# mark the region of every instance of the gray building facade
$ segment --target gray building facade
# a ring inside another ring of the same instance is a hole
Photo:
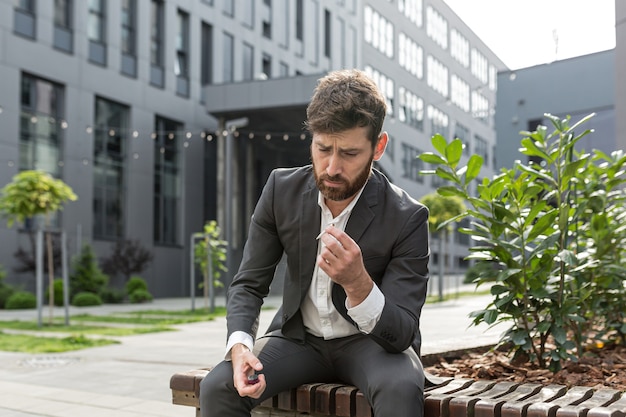
[[[485,175],[495,172],[495,114],[499,73],[506,67],[441,0],[110,0],[88,1],[0,0],[0,187],[21,170],[42,169],[67,182],[79,197],[56,216],[54,225],[67,233],[73,255],[83,243],[91,244],[100,258],[107,256],[115,240],[137,239],[154,254],[153,262],[143,275],[155,297],[189,295],[190,235],[201,230],[206,220],[217,219],[223,230],[228,220],[235,267],[241,254],[250,214],[271,168],[308,163],[308,139],[302,130],[304,111],[317,79],[330,70],[356,67],[367,71],[381,87],[390,107],[385,127],[392,139],[379,168],[417,199],[435,189],[438,181],[418,174],[423,167],[416,155],[431,150],[430,137],[436,133],[464,140],[467,156],[477,152],[485,157]],[[14,273],[16,249],[29,245],[26,233],[0,222],[0,263],[9,273],[9,281],[33,288],[32,275]],[[453,269],[466,256],[466,243],[457,236],[446,262]],[[245,124],[226,132],[230,120],[246,118]],[[225,144],[232,139],[231,153]]]

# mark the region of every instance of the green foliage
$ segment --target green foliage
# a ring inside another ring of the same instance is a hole
[[[492,179],[485,178],[478,183],[476,195],[470,195],[469,186],[479,176],[483,161],[479,155],[472,155],[465,166],[459,166],[463,146],[459,138],[449,143],[440,134],[432,138],[435,153],[427,153],[420,156],[423,161],[434,165],[437,169],[424,172],[447,180],[449,184],[437,190],[440,195],[461,197],[470,206],[460,218],[467,217],[471,220],[471,227],[459,231],[469,234],[475,243],[469,256],[482,271],[476,283],[490,283],[493,300],[487,307],[472,314],[475,324],[505,322],[510,324],[500,343],[510,345],[516,356],[527,356],[538,365],[555,371],[560,369],[564,360],[580,358],[587,343],[595,339],[613,337],[624,342],[626,313],[624,309],[626,270],[623,266],[626,235],[623,182],[626,157],[621,150],[608,155],[596,151],[592,154],[576,151],[575,144],[590,131],[574,134],[591,115],[572,125],[569,117],[562,119],[546,114],[555,129],[549,133],[547,127],[539,126],[535,132],[522,132],[520,152],[533,162],[525,164],[518,161],[512,169],[504,169]]]
[[[433,193],[423,196],[419,201],[429,209],[429,230],[433,233],[437,233],[444,229],[453,221],[464,213],[466,209],[463,199],[457,196],[443,196],[437,193]]]
[[[35,308],[37,303],[35,295],[29,292],[23,291],[17,291],[11,295],[6,302],[5,307],[7,310],[22,309],[30,309]]]
[[[146,289],[142,289],[138,288],[140,289],[135,289],[133,292],[129,293],[129,301],[132,303],[141,303],[145,302],[152,301],[153,298],[150,292]]]
[[[71,304],[78,307],[87,306],[97,306],[102,304],[102,300],[99,295],[91,292],[80,292],[72,297]]]
[[[108,276],[102,272],[98,264],[94,251],[90,245],[86,244],[81,248],[81,252],[73,259],[72,268],[72,272],[69,277],[70,285],[70,298],[72,298],[77,294],[83,292],[90,292],[98,295],[104,289],[108,282]]]
[[[54,282],[53,286],[54,298],[53,296],[55,306],[63,306],[64,301],[63,296],[63,283],[62,279],[55,279]],[[48,292],[50,291],[50,287],[48,287]]]
[[[20,172],[13,177],[13,181],[0,190],[0,210],[8,219],[9,227],[16,221],[22,222],[26,219],[42,214],[47,215],[61,209],[64,203],[69,200],[74,201],[77,197],[69,186],[65,184],[62,180],[53,178],[50,174],[37,170],[28,170]]]
[[[0,310],[6,307],[6,303],[9,298],[15,291],[14,287],[10,285],[5,283],[4,280],[6,277],[6,272],[0,264]]]
[[[132,276],[126,284],[126,289],[129,299],[130,303],[140,303],[153,300],[152,294],[148,291],[148,286],[146,281],[142,278],[138,276]]]
[[[130,295],[132,293],[138,290],[147,290],[148,288],[147,282],[142,278],[138,276],[132,276],[127,282],[125,285],[126,291],[126,293]]]
[[[105,288],[101,291],[100,295],[104,303],[113,304],[119,304],[123,302],[126,295],[125,290],[114,288]]]
[[[102,268],[104,272],[110,276],[121,274],[128,280],[134,274],[141,274],[153,259],[153,255],[149,250],[145,248],[139,240],[118,240],[113,246],[110,255],[102,261]]]
[[[224,286],[220,280],[222,273],[227,271],[226,264],[226,248],[227,242],[220,239],[221,231],[215,220],[211,220],[204,225],[203,233],[206,237],[196,243],[194,249],[194,260],[201,270],[204,278],[201,285],[205,290],[205,294],[208,287],[208,263],[209,255],[208,251],[210,252],[211,268],[213,279],[213,284],[216,288]]]

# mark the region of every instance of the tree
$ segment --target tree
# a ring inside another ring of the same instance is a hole
[[[110,275],[123,274],[126,283],[132,275],[139,274],[148,266],[153,259],[153,255],[150,251],[143,247],[139,240],[125,239],[127,240],[119,240],[113,245],[111,255],[107,258],[103,259],[102,264],[102,269],[106,274]]]
[[[44,216],[46,229],[50,226],[50,219],[51,215],[62,208],[67,201],[76,201],[77,197],[69,186],[59,179],[55,179],[49,174],[39,170],[27,170],[14,175],[12,182],[0,190],[0,211],[8,220],[9,228],[15,221],[22,222],[40,215]],[[49,286],[53,289],[54,277],[53,250],[51,233],[48,229],[46,235],[48,262]],[[54,291],[49,291],[50,324],[52,320],[54,301]]]
[[[201,268],[203,275],[203,282],[201,285],[204,291],[205,307],[208,305],[208,293],[209,285],[213,285],[217,287],[224,285],[219,280],[222,271],[228,271],[225,265],[226,259],[226,246],[227,242],[219,238],[221,231],[215,220],[211,220],[205,224],[204,229],[205,238],[196,243],[194,249],[194,261]],[[210,267],[212,274],[213,282],[209,284],[209,268],[208,261],[210,255],[211,261]]]
[[[444,243],[448,241],[449,234],[452,232],[451,221],[460,216],[465,212],[466,208],[461,198],[457,196],[452,196],[446,197],[436,193],[430,193],[421,198],[420,202],[424,204],[429,210],[429,229],[432,235],[437,236],[439,240],[439,299],[443,300],[444,257],[445,250]]]

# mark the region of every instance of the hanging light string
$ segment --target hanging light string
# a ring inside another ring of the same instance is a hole
[[[161,136],[170,140],[177,138],[184,138],[183,149],[188,148],[195,139],[210,142],[220,137],[227,137],[229,132],[225,130],[203,130],[199,131],[181,130],[161,130],[87,125],[84,132],[89,136],[105,133],[112,137],[118,135],[135,139],[148,138],[154,141]],[[246,129],[235,129],[232,133],[235,138],[261,139],[266,141],[275,140],[285,141],[294,140],[304,141],[311,138],[308,132],[252,130]],[[66,130],[70,127],[68,121],[43,114],[27,113],[21,115],[29,115],[31,124],[35,125],[46,122],[50,125],[57,125],[57,129]],[[12,168],[17,164],[13,159],[0,158],[0,164],[5,163]],[[79,158],[83,165],[88,165],[93,158]],[[19,148],[20,143],[6,143],[2,145]],[[139,159],[139,153],[135,152],[131,155],[132,159]],[[65,165],[65,161],[57,161],[60,168]],[[165,147],[161,146],[160,152],[165,153]],[[0,116],[3,116],[3,109],[0,105]]]

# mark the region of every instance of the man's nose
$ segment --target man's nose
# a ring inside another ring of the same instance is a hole
[[[327,171],[328,175],[332,177],[341,173],[342,168],[341,164],[341,160],[338,154],[337,153],[333,153],[330,157],[328,163]]]

